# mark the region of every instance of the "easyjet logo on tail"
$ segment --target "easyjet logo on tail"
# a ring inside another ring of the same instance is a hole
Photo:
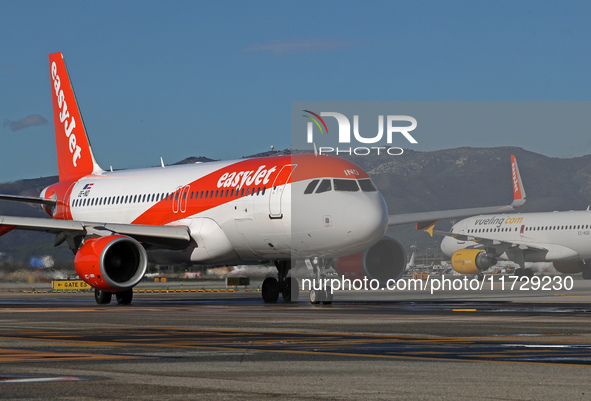
[[[72,163],[74,167],[77,167],[77,162],[81,157],[81,148],[77,144],[77,140],[76,135],[72,132],[76,125],[76,120],[74,116],[70,116],[70,112],[68,110],[68,105],[65,99],[64,93],[61,87],[61,80],[57,70],[57,66],[54,60],[51,66],[51,75],[53,82],[53,86],[59,110],[59,116],[60,122],[64,124],[64,128],[65,134],[68,139],[68,148],[72,156]]]

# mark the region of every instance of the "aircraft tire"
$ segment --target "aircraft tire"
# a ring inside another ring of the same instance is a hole
[[[322,301],[324,305],[328,305],[332,304],[333,300],[333,293],[332,293],[329,291],[324,291],[324,300]]]
[[[127,290],[115,293],[118,305],[128,305],[132,302],[133,296],[133,289],[129,289]]]
[[[281,292],[282,292],[282,297],[285,302],[297,302],[299,298],[299,284],[296,278],[292,277],[287,277],[285,281],[285,285]]]
[[[318,290],[310,290],[309,295],[310,303],[315,305],[319,304],[322,300],[324,293],[324,291]]]
[[[586,280],[591,279],[591,270],[587,269],[583,269],[582,272],[582,278]]]
[[[262,297],[265,303],[276,303],[278,299],[279,293],[279,285],[277,279],[273,277],[268,277],[263,281],[262,288]]]
[[[111,301],[112,297],[112,293],[110,292],[95,289],[95,299],[96,303],[100,305],[109,304]]]
[[[529,268],[525,268],[524,270],[524,274],[523,275],[529,278],[532,278],[534,275],[533,269]]]

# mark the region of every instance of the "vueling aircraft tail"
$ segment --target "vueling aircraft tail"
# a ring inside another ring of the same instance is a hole
[[[52,86],[52,96],[59,177],[59,181],[74,181],[86,175],[103,171],[97,163],[94,157],[79,110],[73,89],[67,71],[62,53],[49,54],[50,75]]]

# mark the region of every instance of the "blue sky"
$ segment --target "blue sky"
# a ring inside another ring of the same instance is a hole
[[[387,1],[296,1],[170,1],[77,2],[2,1],[3,20],[0,30],[3,43],[0,61],[0,161],[0,182],[57,174],[47,54],[63,52],[96,157],[102,167],[129,168],[158,165],[161,155],[168,164],[196,154],[218,159],[230,159],[290,145],[290,109],[292,101],[399,101],[445,100],[591,101],[590,3],[581,1]],[[589,133],[568,131],[547,137],[541,147],[536,132],[520,132],[509,140],[502,138],[493,146],[518,146],[559,158],[589,154]],[[492,146],[474,134],[471,142],[449,135],[436,148]],[[421,146],[414,150],[433,150]]]

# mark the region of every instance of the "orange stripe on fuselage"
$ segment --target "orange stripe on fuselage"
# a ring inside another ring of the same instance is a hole
[[[304,155],[283,156],[247,159],[227,166],[187,184],[190,188],[186,195],[187,199],[185,212],[180,210],[176,213],[173,212],[173,202],[178,202],[176,196],[182,197],[183,192],[182,188],[175,193],[173,200],[164,200],[160,201],[140,215],[132,224],[139,224],[162,225],[212,209],[226,203],[243,197],[263,189],[270,190],[278,174],[284,166],[292,165],[293,173],[285,183],[289,183],[319,178],[348,178],[353,179],[368,178],[367,174],[355,164],[340,158],[328,156]],[[199,191],[199,200],[190,199],[190,194],[195,191]],[[207,199],[202,195],[206,190],[208,194]]]

